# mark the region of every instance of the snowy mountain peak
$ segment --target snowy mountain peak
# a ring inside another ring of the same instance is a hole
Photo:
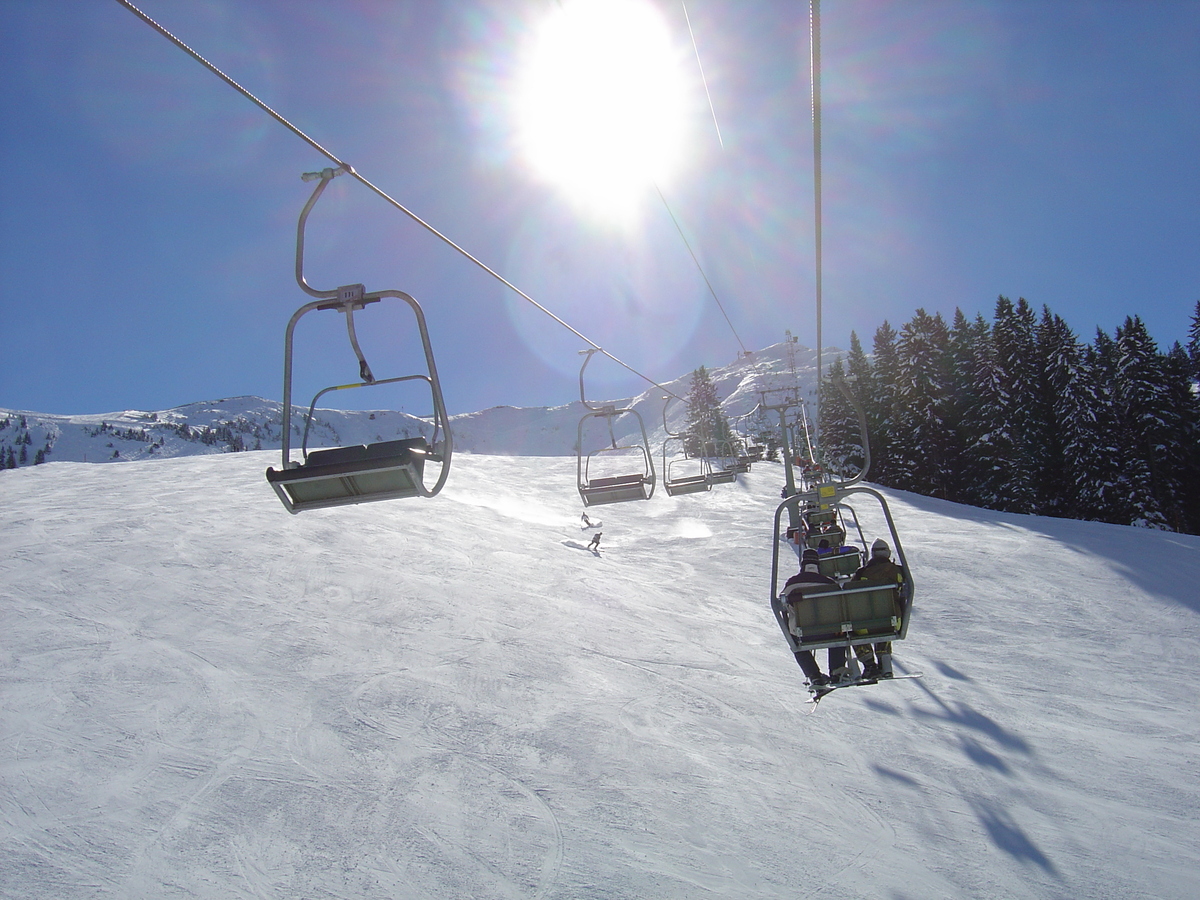
[[[281,443],[282,404],[261,397],[243,396],[191,403],[160,411],[127,410],[95,415],[60,415],[0,409],[0,466],[11,455],[17,466],[56,461],[89,462],[130,461],[279,448]],[[560,456],[575,454],[578,421],[586,411],[578,401],[563,406],[526,408],[504,406],[450,417],[456,451],[505,455]],[[708,371],[730,419],[745,415],[758,404],[761,390],[798,390],[801,396],[809,396],[815,380],[815,351],[797,344],[779,343]],[[378,442],[428,433],[422,420],[402,412],[387,410],[343,410],[319,408],[308,439],[309,447]],[[640,414],[654,443],[662,440],[663,391],[654,386],[638,396],[617,401],[627,403]],[[299,447],[307,408],[294,407],[292,446]],[[690,372],[662,385],[678,396],[686,396],[691,378]],[[679,429],[686,411],[680,403],[671,408],[672,430]],[[634,422],[621,420],[619,438],[629,437],[636,429]],[[826,348],[827,366],[841,351]]]

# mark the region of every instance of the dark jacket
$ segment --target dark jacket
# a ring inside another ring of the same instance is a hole
[[[903,573],[901,568],[889,559],[885,557],[874,557],[858,569],[852,577],[851,581],[867,581],[881,583],[898,583],[903,581]]]
[[[819,573],[816,564],[808,563],[809,570],[803,570],[795,575],[791,576],[784,584],[785,589],[796,584],[821,584],[837,586],[838,582],[832,578]]]

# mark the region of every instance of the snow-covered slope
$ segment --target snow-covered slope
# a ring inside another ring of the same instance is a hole
[[[109,462],[154,459],[280,447],[282,403],[255,397],[237,397],[195,403],[160,411],[129,410],[93,415],[58,415],[0,408],[0,469],[11,451],[18,466],[35,465],[41,450],[41,461]],[[456,451],[504,455],[574,455],[579,421],[586,411],[579,401],[552,408],[499,407],[450,417]],[[805,397],[815,381],[815,352],[798,345],[778,344],[709,373],[730,417],[748,414],[760,400],[759,391],[795,387]],[[319,447],[382,441],[428,433],[426,425],[414,416],[393,410],[361,410],[317,409],[308,446]],[[641,415],[652,442],[662,442],[663,391],[655,386],[637,397],[615,400],[621,407],[629,403]],[[640,434],[633,416],[616,419],[617,439]],[[292,446],[299,448],[306,409],[294,408]],[[691,372],[663,385],[674,393],[686,397],[691,377]],[[678,403],[670,410],[672,431],[681,429],[685,420],[684,406]],[[612,402],[615,398],[588,397],[589,403]],[[829,362],[840,352],[827,347]]]
[[[889,493],[919,584],[913,625],[896,658],[924,678],[835,693],[809,715],[799,673],[767,608],[768,576],[780,469],[768,464],[713,493],[604,507],[601,554],[586,551],[570,458],[460,456],[442,496],[288,515],[262,477],[277,455],[254,452],[109,466],[56,462],[0,474],[0,896],[28,898],[677,898],[1161,898],[1188,900],[1200,894],[1200,770],[1195,693],[1200,667],[1200,537],[980,511],[910,495]]]

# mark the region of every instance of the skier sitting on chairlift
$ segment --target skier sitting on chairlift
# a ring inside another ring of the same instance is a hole
[[[856,571],[851,579],[852,583],[870,583],[898,585],[903,582],[903,570],[891,560],[890,546],[883,539],[876,539],[872,545],[870,560]],[[856,646],[856,656],[863,665],[863,679],[893,678],[891,641],[876,643],[873,648],[871,644],[861,644]]]
[[[803,650],[795,653],[796,659],[811,685],[820,686],[843,680],[849,676],[849,671],[846,665],[846,647],[841,646],[828,648],[828,665],[830,672],[829,677],[822,673],[812,651]],[[785,589],[796,584],[827,584],[837,588],[838,584],[833,578],[820,574],[818,552],[812,549],[804,549],[801,559],[801,571],[787,580],[784,585]]]

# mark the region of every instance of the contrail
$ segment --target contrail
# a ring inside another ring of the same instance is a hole
[[[681,0],[681,3],[687,24],[698,66],[709,104],[717,135],[720,145],[723,151],[723,141],[709,89],[700,58],[696,41],[694,34],[686,8],[686,3]]]

